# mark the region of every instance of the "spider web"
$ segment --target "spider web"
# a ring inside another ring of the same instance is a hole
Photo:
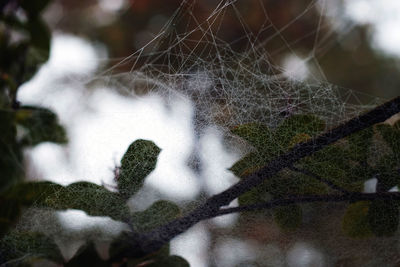
[[[189,100],[194,108],[193,122],[198,141],[189,160],[192,167],[201,174],[204,160],[201,156],[201,138],[210,128],[215,129],[225,137],[231,137],[230,128],[243,124],[258,122],[274,128],[285,119],[298,114],[313,114],[323,119],[330,128],[380,103],[383,99],[331,84],[326,78],[318,59],[332,47],[338,37],[337,32],[325,21],[326,1],[311,1],[282,26],[275,25],[270,18],[273,7],[266,6],[262,0],[223,0],[214,4],[201,18],[194,10],[202,7],[200,1],[186,0],[148,44],[103,72],[83,82],[90,85],[100,82],[118,90],[121,94],[133,97],[149,94],[161,95],[169,106],[177,99]],[[356,251],[347,248],[357,247],[358,258],[377,254],[368,246],[372,244],[384,248],[393,243],[392,239],[368,242],[350,241],[340,233],[340,218],[327,224],[319,222],[307,226],[305,230],[292,235],[280,232],[273,221],[259,221],[257,215],[240,217],[239,221],[246,220],[246,228],[218,228],[218,223],[201,224],[210,231],[200,238],[207,239],[208,259],[216,266],[233,266],[239,263],[247,264],[268,259],[272,266],[308,266],[313,263],[322,266],[330,261],[322,256],[327,250],[333,259],[350,258]],[[300,20],[317,11],[319,16],[312,31],[295,40],[287,40],[284,34]],[[261,23],[255,27],[249,18],[250,14],[242,14],[246,4],[261,11]],[[294,71],[280,62],[275,62],[281,55],[301,63]],[[303,39],[311,39],[309,51],[300,53],[296,47]],[[235,35],[241,38],[229,38],[226,33],[233,20],[237,26]],[[243,144],[239,145],[242,154],[252,150]],[[236,251],[236,256],[226,258],[227,251]],[[206,196],[207,192],[193,202],[200,203]],[[323,225],[314,234],[311,228]],[[311,258],[300,262],[308,252]],[[345,244],[344,248],[337,248],[336,243]],[[251,239],[260,240],[266,244],[255,243]],[[319,210],[323,215],[331,210]],[[121,74],[120,69],[130,69]],[[335,210],[335,204],[327,207]],[[324,249],[317,250],[320,243]],[[388,257],[394,256],[391,250]],[[244,238],[231,237],[240,235]]]

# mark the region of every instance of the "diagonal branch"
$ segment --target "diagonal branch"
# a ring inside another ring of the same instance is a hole
[[[356,117],[307,142],[301,143],[292,148],[290,151],[276,158],[263,168],[243,179],[229,188],[222,192],[209,198],[206,202],[185,216],[174,220],[161,226],[150,232],[137,236],[132,242],[132,246],[130,251],[124,251],[114,257],[116,259],[131,255],[146,255],[159,249],[165,244],[178,235],[184,232],[195,224],[203,220],[218,216],[221,207],[226,206],[232,201],[244,193],[257,186],[283,169],[291,166],[300,159],[310,155],[339,140],[359,131],[386,120],[395,114],[400,112],[400,96],[389,101],[364,114]]]
[[[311,177],[327,185],[331,188],[345,194],[349,194],[352,193],[343,188],[337,185],[329,180],[322,177],[306,169],[298,168],[294,166],[290,166],[289,169],[303,174],[307,176]]]
[[[266,202],[249,205],[242,206],[229,208],[223,208],[218,211],[213,217],[218,216],[225,215],[233,213],[253,211],[269,209],[281,206],[285,206],[293,204],[309,203],[316,202],[350,202],[370,200],[378,199],[393,200],[400,200],[400,192],[389,192],[367,193],[357,193],[359,192],[342,195],[343,194],[315,195],[297,196],[273,200]]]

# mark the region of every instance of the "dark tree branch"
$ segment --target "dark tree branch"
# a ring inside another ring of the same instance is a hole
[[[226,190],[208,199],[205,203],[186,215],[163,225],[150,232],[136,236],[132,242],[131,250],[122,252],[114,257],[116,260],[126,256],[135,255],[146,255],[159,249],[173,238],[182,233],[198,222],[220,215],[221,207],[226,206],[232,201],[244,193],[257,186],[283,169],[291,166],[300,159],[310,155],[335,142],[348,136],[371,126],[377,123],[383,122],[395,114],[400,112],[400,96],[392,100],[387,102],[364,114],[356,117],[346,122],[307,142],[301,143],[292,148],[290,151],[276,158],[263,168],[248,176]],[[351,194],[340,196],[349,198],[355,195]],[[328,198],[336,199],[337,196]]]
[[[309,203],[316,202],[351,202],[371,200],[377,199],[394,200],[400,200],[400,192],[389,192],[367,193],[360,193],[356,192],[354,193],[340,195],[336,194],[322,195],[316,195],[296,196],[285,198],[272,200],[267,202],[260,203],[249,205],[230,208],[224,208],[220,209],[214,217],[233,213],[242,212],[262,210],[269,209],[281,206],[285,206],[293,204]]]
[[[322,177],[306,169],[298,168],[294,166],[290,166],[289,169],[303,174],[307,176],[311,177],[327,185],[331,188],[345,194],[349,194],[352,192],[350,192],[345,189]]]

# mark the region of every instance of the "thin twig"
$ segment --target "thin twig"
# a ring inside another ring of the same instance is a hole
[[[273,200],[266,202],[249,205],[242,206],[229,208],[222,208],[212,217],[219,216],[234,213],[240,212],[244,212],[262,210],[269,209],[281,206],[285,206],[293,204],[309,203],[316,202],[352,202],[370,200],[378,199],[395,200],[400,200],[400,192],[391,192],[369,193],[362,193],[354,192],[356,193],[344,194],[315,195],[299,196],[291,197]]]
[[[290,166],[289,169],[303,174],[307,176],[311,177],[327,185],[331,188],[345,194],[350,194],[351,192],[335,184],[327,179],[324,178],[306,169],[300,168],[298,168],[294,166]]]

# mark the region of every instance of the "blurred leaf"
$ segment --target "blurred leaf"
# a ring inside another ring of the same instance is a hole
[[[179,207],[175,204],[171,202],[163,200],[161,200],[154,203],[147,209],[141,212],[133,213],[131,217],[131,221],[135,229],[140,232],[144,231],[148,231],[159,226],[164,224],[180,216],[180,211]]]
[[[51,1],[52,0],[19,0],[21,7],[30,15],[28,16],[34,17],[38,16],[46,7]]]
[[[37,49],[42,53],[43,57],[48,58],[50,48],[51,34],[50,30],[44,21],[40,18],[36,18],[29,21],[28,22],[26,27],[30,34],[30,45],[31,45]]]
[[[370,202],[366,201],[360,201],[348,205],[347,209],[344,215],[342,223],[342,228],[346,235],[356,238],[367,237],[372,235],[372,232],[370,226],[368,217]]]
[[[129,232],[122,232],[111,244],[109,250],[109,254],[111,259],[119,256],[128,259],[128,266],[142,266],[145,262],[152,261],[162,258],[168,257],[170,253],[170,247],[169,242],[160,249],[152,253],[145,255],[139,247],[137,251],[132,250],[136,246],[135,233]],[[126,255],[125,252],[129,252],[129,256]]]
[[[116,257],[119,258],[121,257],[126,258],[125,254],[128,250],[130,259],[136,258],[135,259],[134,263],[135,261],[136,264],[141,262],[144,260],[137,260],[137,258],[140,258],[147,257],[139,247],[139,249],[135,251],[134,249],[135,245],[135,234],[131,232],[128,232],[124,231],[116,238],[113,241],[110,245],[109,252],[110,259],[112,259]]]
[[[25,145],[31,145],[33,146],[43,142],[67,143],[67,139],[65,131],[63,127],[59,124],[58,119],[56,114],[49,110],[44,108],[35,107],[29,106],[23,106],[17,112],[17,123],[23,126],[27,130],[26,134],[21,142]]]
[[[62,255],[58,247],[53,240],[40,233],[24,232],[12,232],[1,239],[0,244],[0,249],[1,257],[4,262],[15,260],[14,265],[19,267],[21,263],[26,263],[34,259],[41,259],[45,258],[55,262],[62,263],[63,259]]]
[[[185,259],[181,257],[176,255],[173,255],[168,257],[160,259],[145,265],[145,266],[150,267],[190,267],[190,265]]]
[[[22,179],[24,173],[22,165],[22,152],[20,147],[16,142],[16,130],[15,125],[14,114],[11,112],[0,110],[0,178],[0,194],[6,190],[11,186],[17,182]]]
[[[399,205],[396,201],[384,200],[377,199],[372,201],[368,211],[368,218],[369,224],[373,233],[377,236],[392,236],[397,230],[399,222]]]
[[[107,266],[111,267],[111,264],[108,263],[100,258],[97,252],[93,243],[92,242],[88,244],[87,244],[80,248],[73,258],[69,260],[66,264],[63,265],[66,267],[73,267],[90,266],[103,267],[107,267]]]
[[[275,132],[276,136],[276,140],[285,148],[290,147],[290,142],[292,138],[299,134],[311,136],[312,137],[324,131],[326,126],[324,121],[313,115],[293,115],[282,122],[278,127]]]
[[[297,205],[287,205],[289,206],[284,206],[278,207],[273,210],[273,216],[275,221],[283,230],[290,231],[297,229],[301,224],[302,222],[302,212],[301,208]]]
[[[156,146],[153,142],[139,139],[133,142],[125,153],[121,161],[120,171],[117,182],[119,191],[125,198],[129,198],[139,190],[143,185],[145,178],[155,169],[157,161],[158,156],[161,150]]]
[[[0,213],[0,237],[1,239],[16,222],[20,214],[21,210],[20,204],[18,201],[6,199],[7,198],[0,198],[0,208],[1,206]]]

